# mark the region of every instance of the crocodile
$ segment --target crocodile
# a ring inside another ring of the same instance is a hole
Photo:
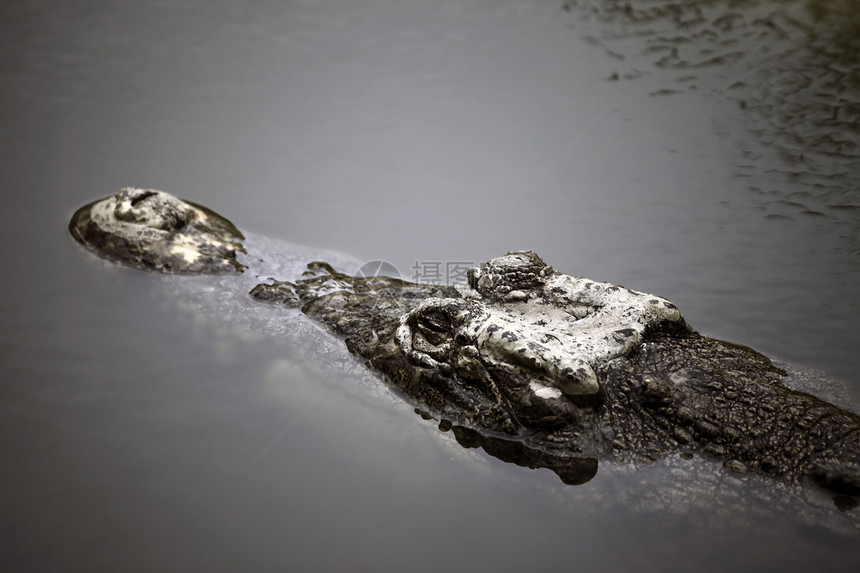
[[[70,221],[69,230],[74,238],[98,254],[135,268],[182,274],[193,273],[219,273],[242,272],[246,267],[237,260],[237,253],[244,251],[242,234],[230,221],[205,207],[178,198],[161,190],[126,187],[121,189],[114,195],[88,204],[77,210]]]
[[[249,295],[260,302],[293,307],[341,336],[349,350],[401,392],[423,418],[434,419],[464,447],[480,447],[497,458],[523,466],[548,468],[569,484],[583,484],[595,476],[600,459],[643,464],[671,456],[710,458],[731,472],[756,474],[793,484],[810,484],[836,493],[842,507],[854,507],[860,491],[860,415],[785,385],[786,371],[752,348],[701,335],[686,322],[678,308],[665,298],[556,271],[532,251],[513,251],[468,270],[468,282],[449,286],[414,283],[393,277],[353,275],[340,272],[326,262],[310,262],[302,277],[256,284]],[[157,190],[124,188],[115,195],[86,205],[75,213],[69,227],[74,238],[98,255],[133,267],[176,274],[243,273],[254,261],[244,259],[243,236],[228,220],[207,209]]]

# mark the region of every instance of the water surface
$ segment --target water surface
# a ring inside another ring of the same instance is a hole
[[[285,270],[320,256],[350,270],[368,261],[387,260],[407,279],[438,264],[479,262],[513,249],[533,248],[558,270],[656,293],[675,301],[693,327],[845,381],[847,402],[859,401],[860,204],[858,198],[857,2],[375,2],[81,2],[48,6],[38,2],[6,2],[2,9],[3,236],[5,251],[0,348],[6,370],[0,385],[0,524],[0,562],[5,570],[290,570],[587,569],[852,570],[858,559],[857,512],[839,512],[824,493],[737,480],[706,464],[671,460],[641,469],[602,464],[596,478],[583,487],[565,487],[553,473],[510,466],[476,451],[463,449],[367,373],[337,342],[299,317],[256,311],[215,281],[167,278],[116,268],[81,251],[64,229],[75,208],[126,185],[161,188],[216,209],[269,250],[292,253]]]

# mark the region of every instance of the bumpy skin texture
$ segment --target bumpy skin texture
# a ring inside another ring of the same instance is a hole
[[[99,255],[137,268],[168,273],[199,274],[242,272],[245,267],[236,260],[237,252],[243,252],[243,236],[227,219],[205,208],[182,200],[162,191],[128,187],[120,190],[114,195],[94,202],[79,209],[72,218],[68,229],[75,239]]]
[[[480,447],[503,460],[530,467],[548,467],[568,483],[584,483],[596,474],[598,459],[648,461],[671,455],[712,457],[734,472],[750,471],[793,483],[812,481],[841,494],[860,495],[860,417],[814,397],[787,389],[780,381],[786,375],[764,356],[748,348],[701,336],[686,324],[677,308],[665,299],[617,286],[559,274],[531,251],[519,251],[491,260],[469,272],[469,284],[444,287],[417,284],[386,277],[355,277],[339,273],[326,263],[311,263],[301,280],[257,285],[250,294],[259,300],[294,306],[343,336],[350,351],[362,357],[410,398],[424,417],[436,417],[465,447]],[[116,195],[81,208],[73,217],[69,228],[75,238],[102,256],[139,268],[168,272],[213,273],[242,271],[235,253],[243,251],[241,234],[222,216],[159,191],[125,188]]]
[[[435,287],[379,277],[367,279],[340,274],[324,263],[313,263],[303,280],[259,285],[250,293],[260,300],[301,306],[303,312],[344,336],[347,345],[413,400],[423,415],[438,418],[443,429],[451,428],[463,446],[480,446],[501,459],[526,466],[551,468],[567,483],[583,483],[595,475],[598,459],[648,461],[671,455],[701,455],[721,461],[729,470],[762,474],[793,483],[812,481],[841,494],[860,494],[860,417],[807,394],[789,390],[779,381],[785,374],[764,356],[748,348],[701,336],[686,324],[675,306],[663,299],[620,287],[562,275],[544,263],[534,252],[512,252],[470,271],[470,286]]]

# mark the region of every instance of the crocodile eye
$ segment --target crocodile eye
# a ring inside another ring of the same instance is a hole
[[[448,332],[451,328],[451,321],[449,316],[445,313],[439,310],[432,310],[422,315],[420,318],[419,326],[423,329],[439,333]]]
[[[431,344],[437,346],[449,341],[453,328],[451,320],[448,314],[442,310],[434,309],[421,314],[416,323],[417,328]]]

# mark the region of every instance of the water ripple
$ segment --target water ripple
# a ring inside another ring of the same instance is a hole
[[[647,92],[657,98],[693,91],[736,104],[747,135],[739,140],[738,176],[751,178],[750,191],[760,195],[767,218],[824,218],[834,225],[847,241],[846,258],[856,263],[860,249],[860,44],[860,0],[790,0],[782,3],[759,0],[619,0],[613,1],[575,0],[564,3],[565,9],[577,15],[585,25],[588,42],[605,50],[615,62],[607,80],[637,82],[646,78],[660,86]]]

